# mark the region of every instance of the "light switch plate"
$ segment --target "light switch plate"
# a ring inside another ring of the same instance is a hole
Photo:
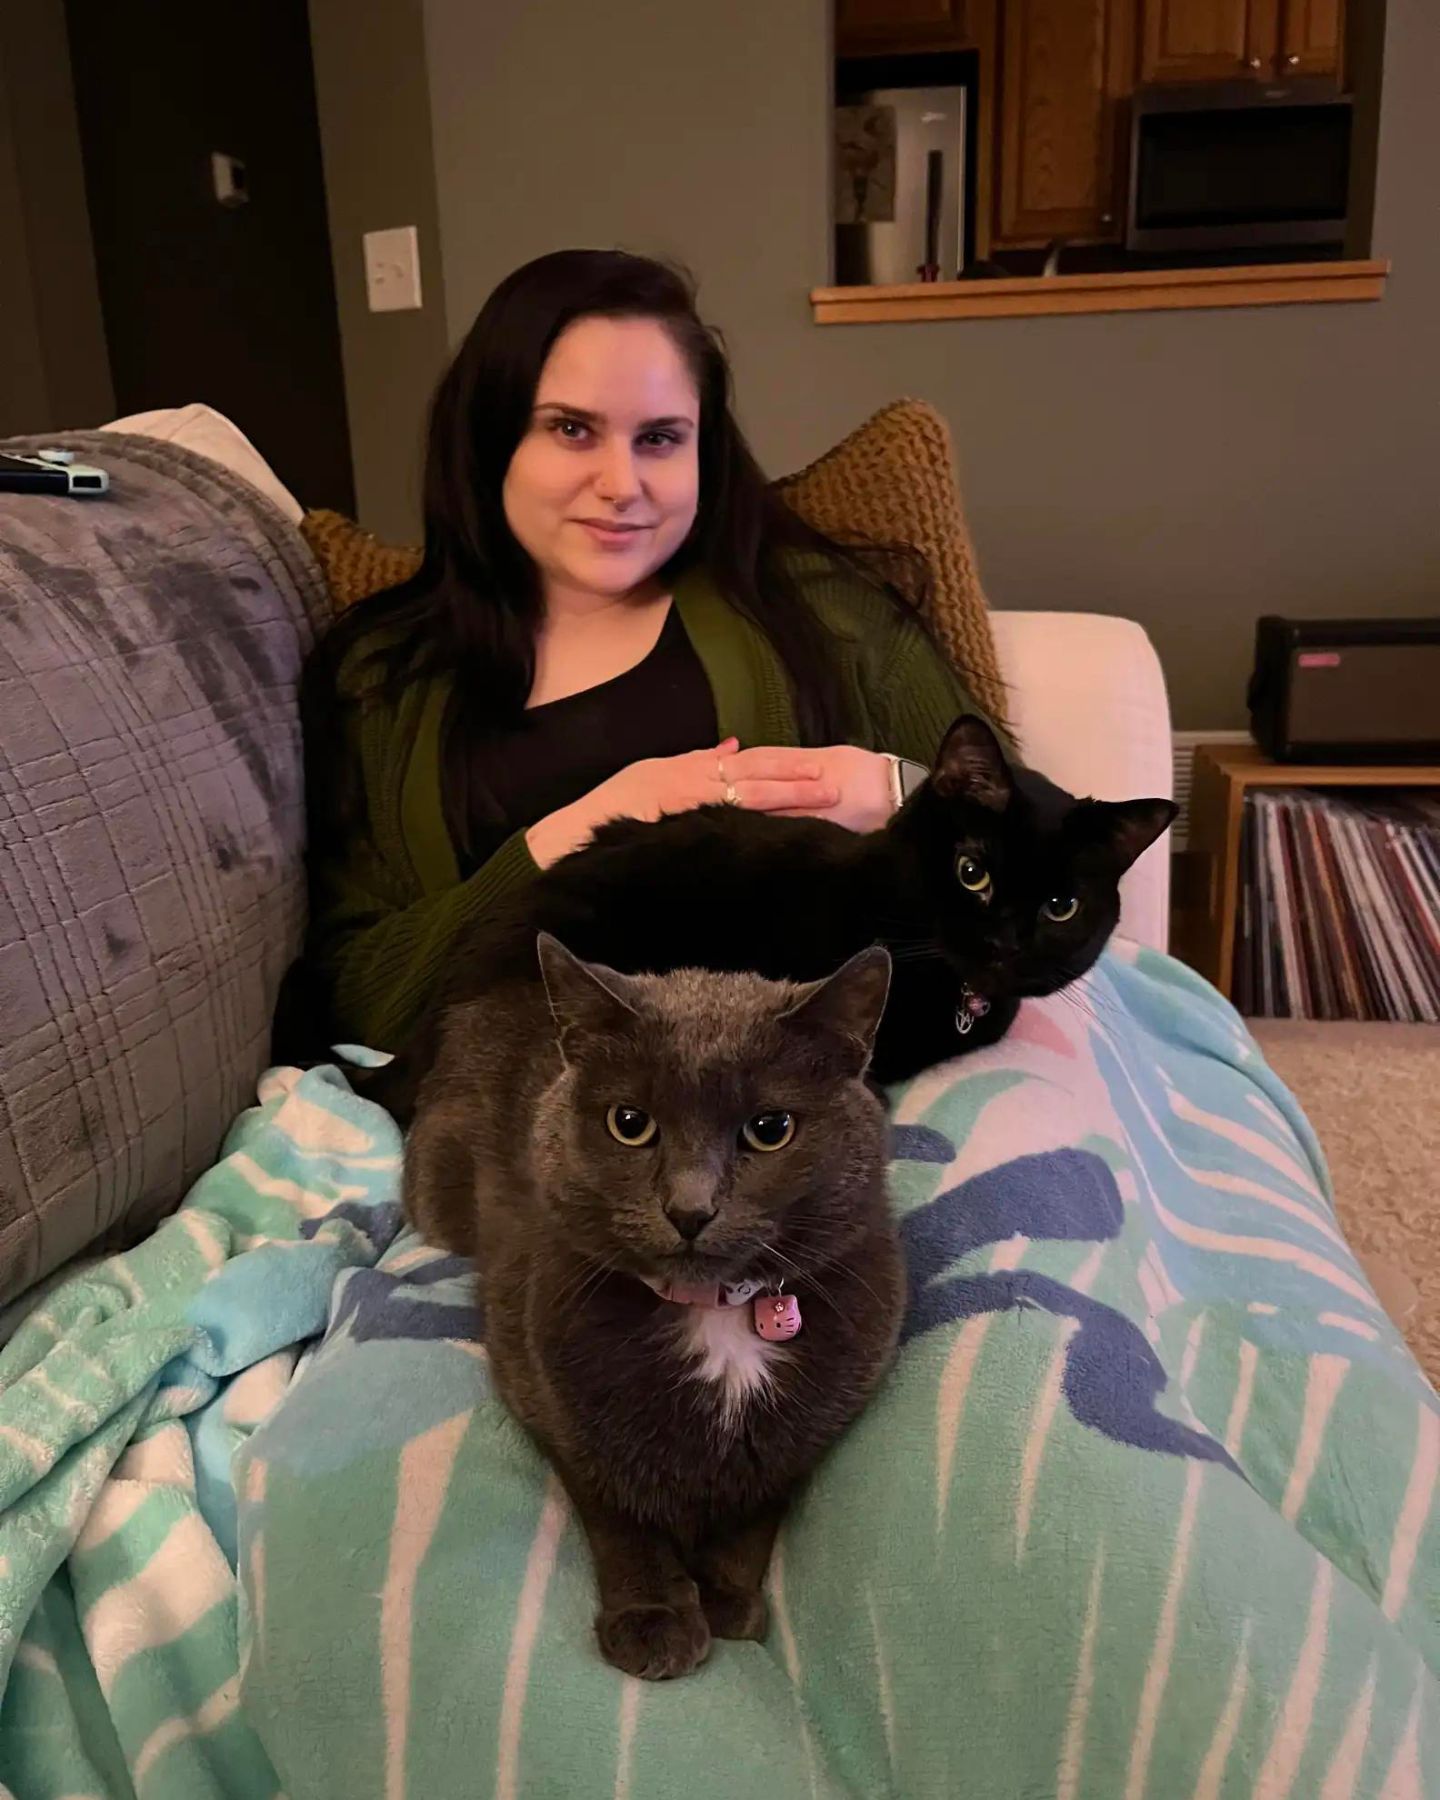
[[[211,152],[212,185],[216,200],[224,207],[235,208],[247,204],[249,199],[248,180],[245,162],[225,152]]]
[[[412,226],[371,231],[364,234],[363,243],[368,305],[372,312],[420,309],[422,300],[417,228]]]

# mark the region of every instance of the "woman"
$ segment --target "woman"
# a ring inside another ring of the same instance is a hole
[[[304,684],[313,897],[308,973],[319,981],[326,1036],[395,1050],[410,1034],[460,929],[615,816],[647,818],[722,800],[769,813],[822,815],[859,831],[880,827],[894,807],[894,756],[928,764],[949,721],[972,703],[912,612],[855,558],[803,525],[768,487],[730,411],[728,364],[681,275],[653,261],[617,252],[563,250],[520,268],[487,301],[436,396],[426,457],[424,563],[415,578],[352,609],[314,655]]]

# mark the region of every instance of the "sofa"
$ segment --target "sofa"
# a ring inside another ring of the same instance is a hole
[[[328,536],[225,420],[193,408],[70,441],[113,473],[115,499],[82,543],[71,515],[0,510],[0,846],[0,1100],[0,1295],[11,1300],[0,1355],[0,1792],[196,1800],[675,1794],[698,1782],[721,1800],[766,1790],[944,1800],[956,1794],[1411,1797],[1440,1790],[1440,1407],[1342,1239],[1314,1133],[1229,1006],[1164,952],[1168,860],[1158,846],[1127,877],[1120,937],[1072,993],[1026,1005],[1007,1039],[894,1093],[891,1186],[910,1279],[903,1341],[891,1380],[792,1509],[771,1572],[769,1641],[720,1647],[692,1681],[641,1692],[593,1651],[589,1563],[563,1492],[490,1390],[471,1269],[407,1232],[397,1204],[402,1135],[335,1064],[266,1069],[268,1008],[301,929],[303,834],[294,684],[301,657],[340,592],[315,546]],[[947,460],[929,492],[928,527],[958,546],[933,621],[1039,769],[1107,798],[1169,791],[1169,724],[1156,656],[1137,625],[1097,616],[985,611]],[[882,435],[934,443],[934,415],[886,410]],[[828,505],[845,485],[823,457],[810,500]],[[884,461],[863,444],[856,493]]]

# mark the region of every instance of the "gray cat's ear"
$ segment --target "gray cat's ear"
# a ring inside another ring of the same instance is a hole
[[[809,987],[797,1004],[784,1016],[786,1020],[817,1036],[827,1037],[853,1050],[852,1065],[856,1075],[868,1065],[888,996],[891,977],[891,958],[885,947],[876,945],[855,955],[832,976]]]
[[[1116,865],[1117,873],[1122,874],[1161,836],[1177,816],[1178,808],[1173,801],[1157,798],[1147,798],[1118,802],[1095,802],[1099,827],[1098,835]]]
[[[935,792],[943,799],[965,799],[997,813],[1006,809],[1013,792],[1013,781],[1002,744],[987,721],[977,715],[964,714],[953,723],[942,742],[930,779]]]
[[[546,992],[562,1046],[567,1035],[575,1033],[590,1035],[622,1028],[635,1022],[635,1012],[627,997],[628,979],[603,965],[584,963],[550,934],[542,932],[537,937],[537,952]]]

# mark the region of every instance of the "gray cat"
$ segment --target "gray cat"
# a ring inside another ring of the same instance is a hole
[[[712,1637],[761,1639],[768,1624],[761,1586],[788,1495],[865,1405],[894,1353],[904,1276],[885,1191],[887,1132],[884,1110],[865,1078],[889,984],[889,957],[882,948],[862,952],[829,979],[804,986],[721,972],[628,976],[581,962],[545,935],[538,945],[544,984],[511,982],[447,1014],[438,1056],[421,1089],[406,1161],[406,1211],[427,1239],[478,1261],[490,1364],[499,1393],[555,1465],[587,1530],[601,1599],[596,1631],[603,1654],[622,1671],[654,1680],[686,1674],[706,1658]]]

